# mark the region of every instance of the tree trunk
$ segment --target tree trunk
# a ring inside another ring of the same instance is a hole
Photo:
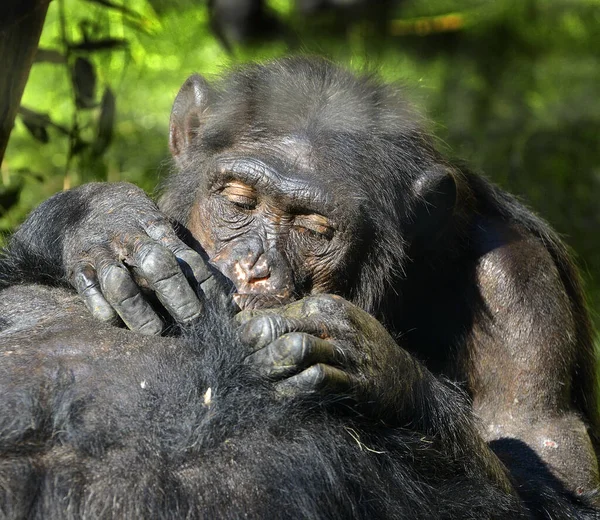
[[[0,166],[2,161],[31,67],[35,57],[43,25],[50,0],[0,0]]]

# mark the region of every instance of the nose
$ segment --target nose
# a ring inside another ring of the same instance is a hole
[[[256,259],[252,259],[250,256],[246,259],[242,259],[239,263],[240,268],[247,283],[254,283],[267,278],[271,275],[271,271],[268,260],[265,254],[263,253],[259,255],[253,255]]]
[[[234,267],[236,278],[244,284],[249,285],[265,284],[271,276],[271,270],[267,256],[264,252],[255,252],[250,252],[235,263]]]
[[[253,239],[246,237],[246,238],[230,244],[221,250],[211,261],[223,274],[232,280],[239,294],[260,294],[287,295],[292,293],[292,280],[291,269],[284,255],[275,248],[266,251],[261,240],[257,238]]]

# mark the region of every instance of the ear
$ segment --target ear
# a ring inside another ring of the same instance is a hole
[[[418,238],[422,237],[427,240],[435,237],[438,232],[444,229],[451,220],[457,201],[457,187],[455,178],[450,167],[443,165],[436,165],[421,174],[413,186],[413,195],[415,202],[413,217],[413,237]]]
[[[172,156],[179,165],[184,161],[190,145],[200,126],[201,120],[201,116],[208,106],[209,100],[210,87],[205,79],[199,75],[192,75],[184,83],[176,97],[170,117],[169,146]]]

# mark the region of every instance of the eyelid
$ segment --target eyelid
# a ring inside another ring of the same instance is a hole
[[[256,198],[256,191],[253,187],[243,183],[235,181],[230,181],[225,184],[221,190],[221,191],[228,195],[239,196],[244,196],[250,198]]]
[[[243,195],[233,194],[225,194],[225,197],[229,200],[233,202],[238,202],[244,204],[250,203],[254,203],[256,202],[256,198]]]
[[[295,226],[303,227],[318,234],[330,239],[332,238],[335,232],[335,228],[327,218],[318,214],[311,214],[307,215],[297,215],[294,220]]]
[[[239,182],[228,182],[220,191],[221,194],[231,202],[244,206],[252,206],[256,204],[257,198],[256,190],[252,187]]]

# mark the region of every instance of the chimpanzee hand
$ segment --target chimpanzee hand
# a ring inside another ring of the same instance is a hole
[[[65,226],[62,259],[66,276],[79,293],[94,316],[102,321],[112,321],[119,316],[130,329],[146,334],[159,334],[163,328],[163,322],[147,297],[153,292],[167,312],[181,324],[200,317],[203,306],[187,279],[197,282],[208,297],[224,294],[216,274],[198,254],[179,239],[170,223],[153,202],[141,189],[126,183],[105,184],[92,183],[63,194],[75,198],[73,203],[80,203],[79,219]]]
[[[239,335],[253,352],[245,359],[264,375],[276,381],[278,389],[286,394],[323,392],[351,397],[360,405],[361,410],[374,417],[393,422],[402,410],[405,401],[411,398],[414,386],[421,380],[424,370],[412,356],[398,345],[385,329],[375,318],[339,296],[325,294],[308,297],[280,308],[242,312],[235,318],[240,324]]]

